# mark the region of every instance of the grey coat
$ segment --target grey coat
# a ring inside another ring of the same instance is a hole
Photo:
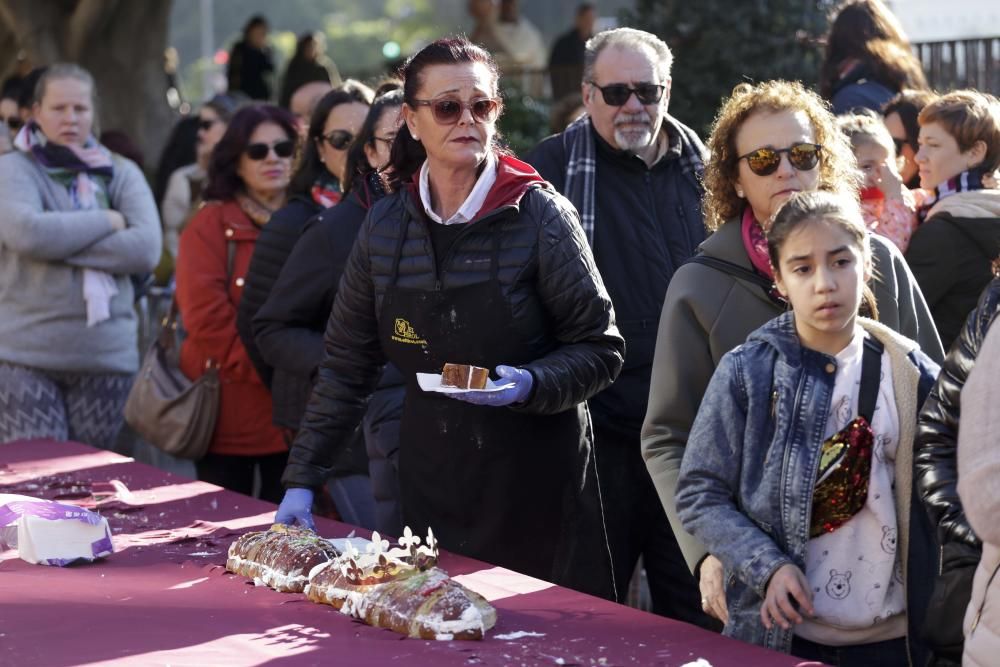
[[[676,272],[667,292],[659,325],[648,406],[642,433],[642,450],[644,458],[686,560],[693,571],[706,553],[705,549],[684,530],[677,515],[674,499],[681,462],[692,425],[712,374],[723,355],[744,342],[750,333],[781,313],[782,309],[757,285],[704,265],[688,263]],[[923,352],[939,364],[944,354],[925,301],[898,248],[873,234],[871,238],[876,279],[872,286],[879,310],[881,323],[918,342]],[[748,270],[753,269],[742,243],[740,220],[736,219],[726,223],[701,245],[704,254],[734,263]]]
[[[146,273],[156,266],[161,250],[161,233],[155,201],[142,173],[134,163],[117,155],[113,157],[114,176],[109,185],[110,207],[120,212],[128,222],[126,230],[116,231],[103,210],[74,210],[67,189],[51,179],[33,157],[17,151],[0,156],[0,349],[0,360],[41,369],[88,373],[133,373],[138,369],[137,326],[130,274]],[[83,272],[87,268],[113,273],[118,290],[110,305],[111,318],[89,328],[86,323],[86,307],[83,295]]]

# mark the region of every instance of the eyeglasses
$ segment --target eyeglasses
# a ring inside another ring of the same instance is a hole
[[[256,161],[264,160],[272,149],[278,158],[290,158],[294,152],[295,146],[294,142],[289,140],[284,140],[271,145],[263,143],[257,143],[249,144],[244,151],[249,159]]]
[[[212,128],[215,123],[220,122],[219,119],[199,119],[197,126],[198,130],[207,131]]]
[[[906,139],[902,139],[894,137],[892,137],[895,147],[897,157],[902,155],[903,148],[909,144]]]
[[[331,132],[321,137],[329,146],[337,150],[343,150],[352,142],[354,137],[352,133],[346,130],[339,129],[331,131]]]
[[[373,136],[373,140],[382,142],[391,147],[394,142],[396,138],[396,135],[392,135],[385,137]]]
[[[492,98],[480,98],[466,102],[451,98],[433,100],[412,100],[413,106],[430,106],[434,118],[440,125],[452,125],[457,123],[461,117],[465,109],[469,109],[475,122],[483,123],[492,122],[497,118],[499,111],[499,101]]]
[[[761,176],[766,176],[774,173],[779,167],[782,153],[787,153],[790,164],[798,171],[808,171],[816,167],[818,163],[822,146],[818,144],[808,143],[799,143],[783,149],[760,148],[738,158],[738,160],[746,159],[749,167],[754,174]]]
[[[11,117],[4,118],[0,117],[0,121],[5,122],[10,130],[10,131],[15,132],[19,130],[24,124],[24,121],[18,116],[9,116]]]
[[[633,92],[641,104],[646,105],[658,103],[661,99],[666,87],[662,85],[647,83],[640,83],[634,88],[622,83],[611,84],[601,87],[593,81],[587,81],[590,85],[596,88],[601,92],[604,102],[610,106],[624,106],[628,101]]]

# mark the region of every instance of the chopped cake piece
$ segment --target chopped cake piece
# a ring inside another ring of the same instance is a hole
[[[488,369],[470,365],[446,363],[441,374],[441,386],[452,387],[466,389],[485,389],[488,376]]]

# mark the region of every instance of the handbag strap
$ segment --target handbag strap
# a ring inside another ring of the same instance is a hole
[[[769,300],[784,309],[788,304],[775,296],[773,283],[765,277],[751,270],[730,261],[706,255],[702,253],[688,258],[687,263],[694,263],[703,265],[756,285],[762,289]]]
[[[865,418],[871,426],[876,405],[881,378],[881,358],[884,351],[884,346],[880,341],[866,336],[864,342],[860,385],[859,390],[859,415]]]
[[[172,350],[175,346],[180,314],[175,291],[171,299],[170,306],[167,314],[161,323],[161,327],[158,336],[158,343],[166,351]],[[234,272],[235,252],[236,247],[234,241],[227,239],[226,282],[227,287],[232,278]]]

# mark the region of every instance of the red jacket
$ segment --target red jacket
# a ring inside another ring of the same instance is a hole
[[[199,377],[210,362],[220,367],[221,402],[218,420],[209,451],[217,454],[250,456],[279,453],[288,450],[281,433],[272,423],[272,407],[270,394],[258,376],[238,335],[236,327],[237,308],[259,230],[235,201],[205,204],[191,220],[181,235],[176,270],[176,298],[187,337],[182,345],[180,357],[181,370],[191,379]],[[233,270],[227,284],[227,241],[234,244]]]

